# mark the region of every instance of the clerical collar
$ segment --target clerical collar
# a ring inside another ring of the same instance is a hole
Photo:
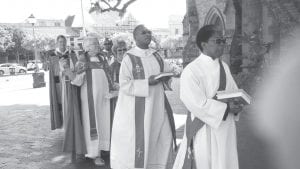
[[[56,52],[57,52],[63,55],[67,53],[68,52],[67,48],[64,52],[61,52],[59,48],[56,48]]]
[[[136,49],[137,51],[142,53],[146,56],[152,55],[154,52],[154,50],[150,48],[146,49],[143,49],[137,46],[136,45]]]
[[[213,58],[209,56],[204,54],[205,53],[201,53],[200,56],[201,59],[212,63],[218,63],[219,59],[220,58],[217,58],[213,59]]]
[[[200,54],[208,57],[212,59],[211,60],[215,61],[219,59],[220,58],[214,58],[210,56],[203,53]]]

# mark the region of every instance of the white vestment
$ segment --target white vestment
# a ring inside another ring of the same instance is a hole
[[[184,70],[181,76],[180,85],[180,98],[192,115],[192,121],[195,117],[206,123],[197,133],[194,138],[194,155],[197,169],[239,169],[236,140],[236,131],[235,120],[238,120],[238,116],[235,116],[229,112],[226,122],[222,120],[227,106],[225,103],[212,99],[215,95],[219,87],[220,72],[219,59],[214,60],[210,57],[202,54],[188,65]],[[184,135],[174,164],[173,169],[182,169],[184,161],[187,145],[186,135]],[[237,86],[230,72],[228,65],[224,61],[223,63],[226,75],[226,91],[235,90]]]
[[[107,78],[105,73],[103,69],[92,69],[92,80],[93,94],[94,106],[98,138],[95,140],[91,140],[90,131],[90,125],[89,110],[87,90],[87,86],[86,73],[77,74],[75,79],[72,82],[73,85],[81,86],[81,102],[82,116],[84,132],[85,139],[87,147],[87,152],[86,157],[92,158],[96,158],[99,154],[100,150],[108,151],[110,147],[110,100],[104,97],[109,94],[109,87]],[[99,59],[96,57],[90,57],[90,62],[99,62]]]
[[[160,74],[160,66],[153,54],[154,50],[150,49],[144,50],[136,47],[127,52],[133,55],[140,57],[145,73],[145,79],[141,79],[135,80],[132,73],[132,63],[127,53],[121,63],[119,82],[120,82],[120,89],[113,122],[111,146],[111,169],[134,169],[135,167],[135,97],[145,97],[144,135],[144,144],[145,148],[144,155],[144,169],[165,169],[167,164],[168,158],[172,143],[172,134],[164,104],[164,92],[163,85],[160,83],[154,86],[149,86],[148,81],[149,76]],[[164,71],[169,71],[170,67],[166,64],[164,64]]]

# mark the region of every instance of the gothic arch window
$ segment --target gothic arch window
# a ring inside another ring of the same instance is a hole
[[[212,24],[217,26],[221,31],[222,29],[223,34],[225,34],[225,23],[224,18],[220,9],[215,6],[213,6],[209,11],[206,16],[204,23],[204,25]]]

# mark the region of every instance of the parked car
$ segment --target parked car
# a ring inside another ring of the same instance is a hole
[[[11,74],[21,73],[23,74],[27,73],[27,69],[24,67],[16,63],[3,63],[5,64],[0,64],[0,75]]]
[[[39,60],[29,60],[27,64],[27,71],[34,71],[36,68],[36,64],[34,63],[37,63],[37,65],[40,71],[43,67],[43,65],[41,61]]]

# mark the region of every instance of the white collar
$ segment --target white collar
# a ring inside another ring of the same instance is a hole
[[[202,53],[201,53],[199,57],[198,58],[198,59],[200,62],[204,62],[208,64],[213,66],[217,66],[218,68],[219,64],[219,58],[213,59],[209,56]]]
[[[147,57],[151,55],[156,51],[150,48],[146,49],[142,49],[136,46],[135,47],[129,50],[128,53],[129,53],[136,56],[143,57]]]
[[[67,53],[68,52],[67,48],[64,52],[61,52],[59,48],[56,48],[56,52],[57,52],[63,55]]]
[[[206,60],[213,62],[219,61],[219,58],[214,59],[211,57],[203,53],[201,53],[199,57],[200,57]]]

